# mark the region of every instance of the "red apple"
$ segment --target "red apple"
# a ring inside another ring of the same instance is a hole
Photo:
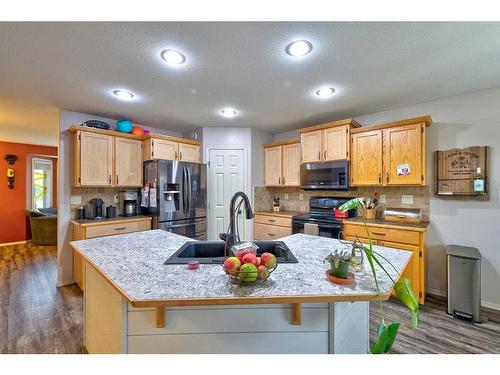
[[[256,258],[256,264],[255,264],[258,268],[261,264],[261,258],[259,257]]]
[[[256,265],[257,261],[257,259],[255,255],[251,253],[248,253],[244,255],[241,262],[243,264],[252,263],[250,264]]]
[[[263,265],[270,269],[271,268],[273,268],[276,264],[276,258],[273,254],[266,252],[261,255],[261,265]]]
[[[225,270],[231,274],[234,275],[238,274],[241,264],[240,260],[236,257],[230,257],[225,260],[223,265]]]
[[[266,279],[268,278],[270,273],[268,268],[263,265],[260,265],[257,270],[258,270],[258,277],[261,279]]]

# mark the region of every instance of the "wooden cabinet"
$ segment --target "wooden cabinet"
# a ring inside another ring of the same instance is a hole
[[[412,282],[412,287],[421,305],[425,302],[425,247],[424,242],[426,229],[422,228],[410,227],[393,226],[381,224],[371,225],[368,222],[368,228],[372,237],[373,244],[393,248],[412,251],[412,255],[408,264],[402,273],[402,277],[408,277]],[[364,244],[368,243],[366,231],[362,223],[345,221],[343,225],[344,239],[351,241],[357,236]]]
[[[416,118],[403,120],[391,123],[376,125],[353,130],[351,136],[351,165],[350,169],[351,179],[351,186],[382,186],[425,185],[425,128],[432,122],[429,115]]]
[[[318,162],[342,160],[349,160],[349,147],[350,129],[353,127],[359,127],[360,125],[352,119],[346,119],[318,125],[310,127],[299,129],[301,136],[302,158],[302,163],[311,162]]]
[[[74,186],[113,186],[113,151],[114,139],[112,136],[91,132],[79,131],[74,134]]]
[[[287,141],[264,145],[264,166],[265,186],[300,186],[300,144],[298,140],[293,140],[291,141]]]
[[[275,240],[279,238],[287,236],[292,234],[292,221],[291,217],[287,217],[271,214],[256,214],[254,218],[254,240]]]
[[[194,162],[199,163],[201,160],[201,146],[199,142],[189,141],[189,143],[180,141],[182,138],[170,137],[164,136],[161,138],[157,137],[153,138],[149,138],[144,141],[144,147],[143,160],[151,160],[155,159],[168,160],[176,160],[188,162]]]
[[[142,142],[143,141],[123,138],[115,138],[115,186],[122,187],[142,186]]]
[[[383,151],[382,144],[382,131],[378,130],[365,132],[352,135],[351,142],[351,186],[361,186],[382,185],[382,180]]]
[[[183,143],[179,143],[179,160],[181,161],[190,162],[194,162],[199,163],[200,161],[200,146],[198,145],[189,144]]]
[[[76,221],[71,221],[73,233],[72,237],[73,241],[128,233],[149,230],[151,229],[151,217],[138,217],[134,218],[100,222],[80,223]],[[73,253],[73,278],[83,292],[84,289],[84,264],[83,259],[75,250]]]

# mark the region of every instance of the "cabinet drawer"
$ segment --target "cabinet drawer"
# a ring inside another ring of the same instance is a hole
[[[256,223],[254,227],[254,240],[273,240],[293,234],[291,227],[283,227]]]
[[[291,228],[292,224],[292,219],[290,218],[281,217],[268,215],[257,215],[259,214],[255,215],[255,223],[272,225],[275,226],[280,226],[287,227]]]
[[[419,245],[420,239],[419,233],[407,230],[387,228],[375,227],[368,226],[371,235],[373,240],[381,241],[385,241],[396,242],[406,244]],[[366,238],[366,232],[364,226],[360,225],[353,225],[348,223],[344,223],[343,231],[346,236],[353,236],[358,235],[358,237],[362,237]]]
[[[94,226],[90,226],[86,228],[86,233],[85,237],[88,239],[93,238],[121,234],[149,230],[151,229],[151,224],[150,220],[145,220],[143,221],[137,221],[121,223],[107,224],[100,225]]]

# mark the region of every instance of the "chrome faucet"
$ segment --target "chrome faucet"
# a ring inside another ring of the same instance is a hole
[[[248,196],[243,192],[239,191],[233,195],[230,204],[230,219],[229,232],[219,234],[219,238],[226,242],[226,249],[230,249],[234,244],[240,241],[240,240],[236,232],[236,212],[241,204],[236,205],[238,198],[242,199],[245,206],[245,212],[247,220],[253,219],[254,216]]]

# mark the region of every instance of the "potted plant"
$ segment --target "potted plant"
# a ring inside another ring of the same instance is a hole
[[[361,245],[360,248],[363,252],[370,267],[374,280],[375,288],[377,293],[380,309],[381,323],[378,327],[377,332],[378,341],[370,348],[373,354],[387,353],[391,348],[397,335],[400,324],[400,322],[385,323],[383,304],[376,272],[376,267],[379,267],[389,278],[394,284],[394,289],[399,300],[410,310],[411,316],[409,328],[413,329],[417,328],[419,316],[419,307],[417,299],[411,286],[411,279],[399,277],[397,283],[394,279],[388,272],[380,260],[381,259],[388,263],[395,271],[399,273],[391,263],[381,254],[373,250],[371,235],[367,225],[362,203],[359,198],[355,198],[342,205],[339,209],[343,212],[353,209],[358,209],[361,214],[369,243],[368,246]]]
[[[329,262],[331,267],[330,274],[335,277],[343,279],[348,279],[348,274],[351,258],[351,254],[345,251],[338,252],[336,249],[335,252],[330,254],[324,259],[323,263]]]

